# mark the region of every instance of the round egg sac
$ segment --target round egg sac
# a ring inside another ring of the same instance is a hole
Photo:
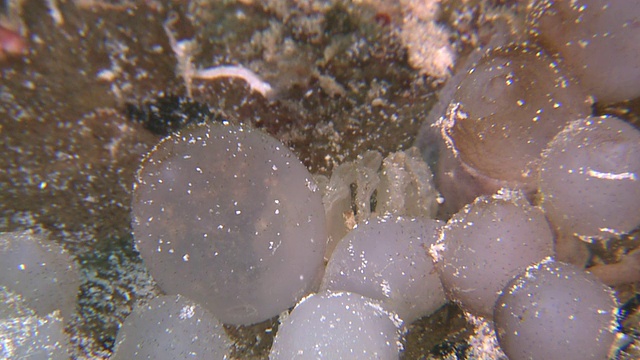
[[[615,102],[640,97],[640,67],[637,62],[640,55],[640,28],[639,24],[640,8],[635,1],[584,0],[558,1],[534,0],[530,2],[530,10],[527,14],[527,21],[530,33],[534,39],[550,51],[557,52],[564,62],[578,79],[583,87],[600,102]]]
[[[446,302],[444,290],[430,257],[426,256],[426,249],[436,241],[436,235],[440,222],[428,219],[415,219],[386,217],[371,220],[360,225],[347,234],[337,245],[328,263],[321,286],[321,290],[354,292],[379,301],[388,309],[398,314],[405,322],[410,323],[425,315],[433,313]]]
[[[455,215],[441,230],[438,242],[430,248],[444,288],[450,299],[456,301],[466,310],[475,315],[491,318],[495,302],[506,284],[524,268],[553,254],[553,234],[542,211],[530,205],[521,193],[505,193],[490,197],[480,197]]]
[[[509,46],[492,50],[463,79],[454,96],[453,103],[458,104],[444,125],[446,139],[465,165],[470,173],[482,175],[509,184],[517,183],[534,187],[535,175],[541,152],[549,141],[571,120],[584,117],[590,110],[585,95],[579,87],[572,85],[555,62],[539,48],[524,46]]]
[[[257,130],[231,125],[205,124],[187,128],[161,141],[145,158],[139,171],[132,207],[134,235],[137,247],[151,274],[165,292],[185,295],[202,305],[225,324],[252,324],[271,318],[293,305],[317,286],[322,272],[327,235],[321,195],[307,170],[289,149],[277,140]]]
[[[124,359],[171,359],[175,360],[214,359],[226,359],[226,355],[230,342],[221,324],[199,305],[180,295],[163,295],[150,300],[146,304],[137,306],[134,310],[126,319],[119,330],[116,340],[116,349],[111,359],[115,360]]]
[[[557,262],[550,257],[538,263],[530,266],[522,273],[509,282],[496,303],[494,315],[496,332],[500,345],[510,360],[529,359],[564,359],[568,360],[605,359],[614,340],[617,309],[617,302],[610,288],[603,284],[593,275],[574,265]]]
[[[550,221],[556,228],[559,233],[578,236],[585,240],[607,239],[612,235],[618,235],[628,233],[640,224],[640,182],[637,175],[640,171],[640,131],[622,120],[614,117],[589,117],[585,119],[573,121],[551,141],[544,153],[540,173],[540,181],[541,205]]]
[[[387,311],[377,301],[355,293],[323,291],[305,298],[295,307],[288,317],[281,319],[281,323],[269,356],[270,360],[284,360],[297,359],[302,360],[325,359],[371,359],[390,360],[399,359],[400,342],[401,334],[404,330],[402,322],[395,314]]]

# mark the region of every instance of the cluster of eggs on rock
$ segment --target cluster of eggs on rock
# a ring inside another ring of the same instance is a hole
[[[412,321],[439,308],[445,301],[443,290],[426,249],[434,243],[439,222],[431,219],[407,219],[388,217],[372,220],[351,231],[337,244],[325,269],[324,260],[328,237],[321,189],[304,166],[286,146],[262,131],[228,124],[204,124],[184,129],[160,142],[143,161],[134,193],[133,212],[133,228],[137,246],[152,275],[165,292],[185,296],[200,304],[216,318],[227,324],[247,325],[270,319],[300,302],[288,317],[281,321],[271,357],[286,359],[302,354],[310,358],[321,357],[338,358],[347,356],[388,358],[398,355],[403,320]]]
[[[631,38],[638,35],[637,10],[605,1],[548,2],[535,0],[530,5],[527,21],[534,43],[507,45],[488,51],[457,83],[451,99],[445,99],[447,111],[430,131],[440,133],[444,142],[436,172],[436,183],[447,202],[443,213],[455,213],[443,229],[438,243],[432,247],[432,253],[449,297],[471,313],[493,320],[500,345],[510,359],[547,358],[606,358],[614,338],[616,301],[608,288],[594,275],[583,270],[585,258],[574,253],[586,241],[602,241],[629,233],[640,224],[640,131],[624,121],[612,116],[592,117],[592,101],[611,102],[627,100],[640,95],[640,69],[637,62],[640,50]],[[639,281],[637,256],[629,254],[629,262],[636,272],[618,271],[618,279],[601,276],[611,284]],[[617,54],[613,60],[607,54]]]
[[[309,358],[398,358],[404,324],[431,313],[450,299],[471,314],[493,320],[499,343],[510,359],[548,358],[605,359],[614,338],[617,302],[610,288],[579,266],[558,261],[560,239],[598,240],[630,232],[640,223],[640,132],[622,120],[611,117],[591,117],[589,96],[606,103],[640,96],[637,9],[622,3],[533,1],[527,22],[536,44],[507,45],[491,50],[463,77],[457,87],[437,127],[447,145],[435,168],[435,181],[444,196],[444,209],[456,214],[445,224],[431,218],[385,215],[360,222],[327,253],[327,224],[322,189],[304,166],[285,145],[258,130],[227,124],[205,124],[185,128],[161,141],[144,159],[134,188],[133,225],[136,244],[151,274],[167,295],[153,299],[136,309],[119,331],[114,358],[225,358],[230,343],[220,323],[247,325],[266,320],[294,307],[290,314],[283,315],[270,356],[274,359]],[[7,276],[24,266],[39,268],[43,262],[10,264],[9,259],[16,258],[6,240],[0,238],[0,255],[6,256]],[[28,299],[29,291],[16,286],[28,282],[7,277],[2,285]],[[27,314],[43,318],[52,311],[48,309]],[[47,295],[38,294],[35,299],[48,299]]]
[[[555,339],[523,339],[513,333],[540,332],[557,316],[576,316],[562,345],[595,341],[601,348],[576,345],[574,355],[601,358],[612,342],[617,302],[607,287],[578,267],[553,261],[554,234],[541,209],[530,204],[522,190],[504,190],[491,197],[480,197],[457,214],[444,226],[436,220],[387,217],[373,218],[357,226],[336,244],[327,265],[323,266],[327,233],[320,189],[306,169],[284,145],[260,131],[228,124],[206,124],[187,128],[163,140],[143,161],[133,203],[135,241],[154,278],[166,292],[191,297],[222,322],[233,324],[252,324],[273,317],[298,303],[289,316],[282,320],[272,351],[271,358],[290,358],[295,355],[333,357],[347,356],[393,358],[398,355],[403,320],[411,322],[437,309],[446,301],[445,293],[473,314],[495,319],[499,339],[510,356],[530,356],[537,345]],[[582,299],[559,304],[546,300],[535,303],[556,312],[544,311],[548,319],[536,315],[526,326],[512,318],[522,319],[531,313],[526,298],[558,290],[571,299]],[[583,330],[583,337],[569,331],[576,326]],[[593,286],[576,286],[578,279]],[[537,271],[550,276],[531,276]],[[555,328],[562,334],[562,321]],[[431,250],[436,265],[426,253]],[[550,282],[548,277],[567,284]],[[118,344],[127,340],[119,337]]]
[[[240,126],[207,124],[188,128],[163,140],[144,160],[135,189],[133,209],[135,241],[152,274],[166,292],[191,297],[224,323],[250,324],[265,320],[299,303],[281,323],[271,354],[272,358],[334,358],[342,356],[393,358],[398,354],[403,319],[409,323],[443,305],[446,296],[473,314],[494,320],[499,343],[510,358],[546,358],[567,350],[563,358],[605,358],[614,339],[617,303],[609,288],[579,266],[557,262],[559,238],[597,240],[627,233],[640,223],[640,131],[615,117],[591,117],[590,95],[600,101],[616,101],[638,96],[638,47],[628,44],[629,36],[639,32],[623,6],[598,2],[588,4],[533,2],[528,20],[531,32],[540,44],[506,45],[489,51],[461,80],[437,128],[447,145],[436,168],[436,184],[441,184],[446,206],[455,214],[444,227],[435,220],[383,217],[361,223],[337,244],[325,268],[323,263],[327,234],[321,191],[305,168],[285,146],[261,132]],[[609,66],[626,75],[607,74],[599,59],[592,59],[587,53],[605,53],[611,48],[621,52],[619,59],[628,61]],[[594,15],[594,11],[610,16],[622,12],[627,22],[613,29]],[[559,17],[563,26],[571,23],[571,31],[555,34]],[[474,190],[461,197],[455,194],[465,183]],[[597,88],[601,81],[634,80]]]

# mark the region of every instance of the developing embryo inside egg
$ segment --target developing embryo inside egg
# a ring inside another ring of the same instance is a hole
[[[186,129],[165,139],[148,154],[139,172],[133,205],[133,225],[136,244],[152,275],[166,293],[186,295],[202,305],[224,323],[251,324],[271,318],[291,306],[310,292],[321,276],[326,239],[325,218],[320,193],[307,170],[289,149],[275,139],[259,131],[232,125],[207,124]]]

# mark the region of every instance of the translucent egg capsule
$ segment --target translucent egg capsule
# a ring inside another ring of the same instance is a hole
[[[38,234],[28,231],[23,232],[0,233],[0,285],[21,296],[29,307],[33,309],[38,316],[44,317],[56,310],[60,310],[60,314],[68,322],[76,308],[76,301],[80,284],[80,279],[76,265],[71,256],[58,244]]]
[[[617,303],[611,290],[591,274],[573,265],[546,259],[541,262],[531,266],[509,283],[496,303],[494,316],[496,332],[501,347],[510,360],[531,359],[562,359],[573,360],[594,359],[605,360],[615,337],[614,333],[617,310]]]
[[[288,317],[282,320],[269,356],[269,360],[290,359],[310,360],[323,359],[373,359],[390,360],[399,358],[401,329],[402,323],[394,313],[386,312],[377,301],[360,295],[346,292],[323,292],[307,297],[296,306]]]
[[[154,359],[159,360],[204,359],[220,360],[227,359],[227,354],[231,343],[221,323],[199,305],[180,295],[165,295],[150,300],[147,304],[136,307],[132,313],[126,318],[118,333],[115,349],[112,359]]]
[[[544,153],[540,173],[540,181],[541,205],[551,222],[561,234],[580,236],[583,240],[604,239],[629,232],[640,224],[640,131],[627,123],[615,117],[591,117],[573,122],[554,138]]]
[[[425,315],[432,314],[447,301],[438,275],[434,270],[432,260],[427,253],[427,249],[436,241],[436,231],[440,225],[438,221],[427,219],[409,219],[388,217],[381,219],[374,219],[360,225],[347,234],[337,245],[327,265],[321,288],[333,291],[347,291],[357,293],[381,301],[386,308],[397,313],[405,322],[410,323]]]
[[[238,126],[207,124],[186,129],[163,140],[145,158],[139,172],[132,205],[134,234],[137,246],[152,276],[166,292],[185,295],[204,306],[224,323],[251,324],[271,318],[293,305],[317,286],[322,275],[323,259],[327,238],[324,211],[319,190],[305,167],[285,145],[260,131]]]
[[[640,57],[640,27],[639,23],[640,7],[636,1],[584,0],[562,1],[532,0],[528,14],[528,23],[531,33],[538,42],[551,51],[558,52],[570,71],[575,74],[584,88],[600,102],[613,102],[640,97],[640,67],[637,62]]]
[[[432,253],[445,290],[451,299],[461,304],[463,308],[475,315],[491,318],[495,301],[508,281],[524,268],[553,254],[553,234],[541,210],[528,204],[520,193],[511,194],[507,193],[500,196],[478,198],[475,202],[459,212],[443,227],[437,244],[432,247]]]
[[[535,173],[541,152],[549,141],[571,120],[585,116],[591,112],[583,92],[564,75],[553,60],[539,49],[518,46],[494,49],[474,67],[460,83],[449,108],[448,115],[442,123],[444,136],[451,148],[470,172],[501,181],[504,185],[523,184],[531,188],[536,178]]]

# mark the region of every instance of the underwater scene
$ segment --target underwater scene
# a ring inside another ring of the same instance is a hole
[[[3,0],[0,23],[0,359],[621,359],[640,359],[640,8],[632,1],[574,0]]]

